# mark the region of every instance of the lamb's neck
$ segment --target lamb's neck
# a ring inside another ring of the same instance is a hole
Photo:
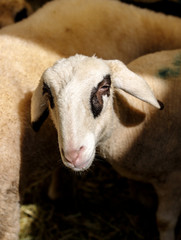
[[[133,97],[128,101],[124,99],[122,95],[115,94],[114,103],[114,111],[111,113],[112,119],[108,128],[111,129],[111,133],[110,137],[105,140],[100,146],[99,149],[100,153],[104,158],[109,159],[114,161],[118,161],[123,158],[129,152],[129,148],[132,146],[139,134],[142,130],[144,128],[145,120],[148,119],[148,115],[146,118],[146,112],[142,111],[142,102],[139,100],[134,100],[134,105],[131,106],[130,103]]]
[[[101,144],[100,148],[99,146],[100,155],[107,159],[114,160],[114,161],[119,159],[127,150],[129,145],[130,133],[129,128],[126,127],[122,125],[117,115],[113,111],[113,118],[110,126],[108,127],[112,128],[112,132],[109,138],[102,143]]]

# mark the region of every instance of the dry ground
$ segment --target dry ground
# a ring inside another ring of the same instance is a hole
[[[62,167],[63,178],[59,180],[63,182],[60,192],[62,197],[58,200],[53,202],[47,196],[48,187],[50,180],[49,176],[42,172],[42,182],[34,182],[27,191],[24,203],[21,208],[21,223],[20,240],[115,240],[144,240],[156,240],[158,237],[155,220],[156,198],[150,185],[139,185],[136,183],[120,177],[111,167],[110,165],[103,160],[96,160],[93,167],[87,172],[80,174],[74,173]],[[137,200],[141,193],[143,194],[141,199],[146,204],[140,204]],[[137,198],[131,196],[131,193],[136,194]]]

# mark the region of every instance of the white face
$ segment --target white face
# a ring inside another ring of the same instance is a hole
[[[112,111],[112,93],[111,86],[110,69],[105,62],[96,58],[89,58],[78,55],[77,57],[62,60],[57,63],[46,71],[43,77],[43,94],[49,98],[49,111],[56,127],[58,133],[59,147],[64,164],[75,171],[82,171],[88,169],[94,160],[96,148],[100,142],[107,138],[110,133],[109,126],[112,121],[112,114],[109,113]]]

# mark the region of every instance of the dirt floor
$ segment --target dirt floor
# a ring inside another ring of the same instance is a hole
[[[119,240],[159,240],[158,235],[155,216],[157,205],[157,197],[151,185],[136,182],[123,178],[115,172],[109,164],[104,160],[96,159],[92,167],[87,172],[81,173],[75,173],[62,166],[60,178],[60,197],[57,201],[52,201],[47,197],[48,187],[50,183],[50,174],[42,170],[37,176],[37,181],[34,181],[25,194],[25,198],[21,208],[21,217],[20,221],[21,227],[19,240]],[[177,235],[177,240],[181,240],[181,221],[179,221],[176,231]]]
[[[119,239],[124,240],[139,240],[143,239],[150,240],[154,240],[158,239],[158,235],[156,227],[155,217],[156,203],[156,197],[150,185],[139,184],[120,177],[112,168],[110,165],[103,160],[96,160],[93,167],[87,172],[80,174],[74,173],[62,167],[62,176],[59,182],[63,182],[62,187],[60,190],[61,198],[56,201],[52,201],[47,197],[48,187],[50,180],[49,176],[44,178],[42,177],[43,182],[34,182],[27,191],[23,205],[21,207],[21,222],[20,240],[93,240],[115,240]],[[140,198],[142,203],[139,202],[137,198]]]

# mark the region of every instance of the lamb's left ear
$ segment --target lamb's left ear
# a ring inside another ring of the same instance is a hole
[[[32,96],[31,103],[31,120],[32,128],[36,131],[38,131],[45,120],[48,116],[49,112],[46,98],[45,97],[43,91],[43,77],[42,77],[39,83]]]
[[[125,66],[121,61],[117,60],[109,60],[105,62],[110,66],[112,73],[112,82],[114,87],[119,88],[132,95],[154,106],[159,109],[163,109],[163,104],[155,98],[155,97],[150,88],[143,78],[134,73]]]

